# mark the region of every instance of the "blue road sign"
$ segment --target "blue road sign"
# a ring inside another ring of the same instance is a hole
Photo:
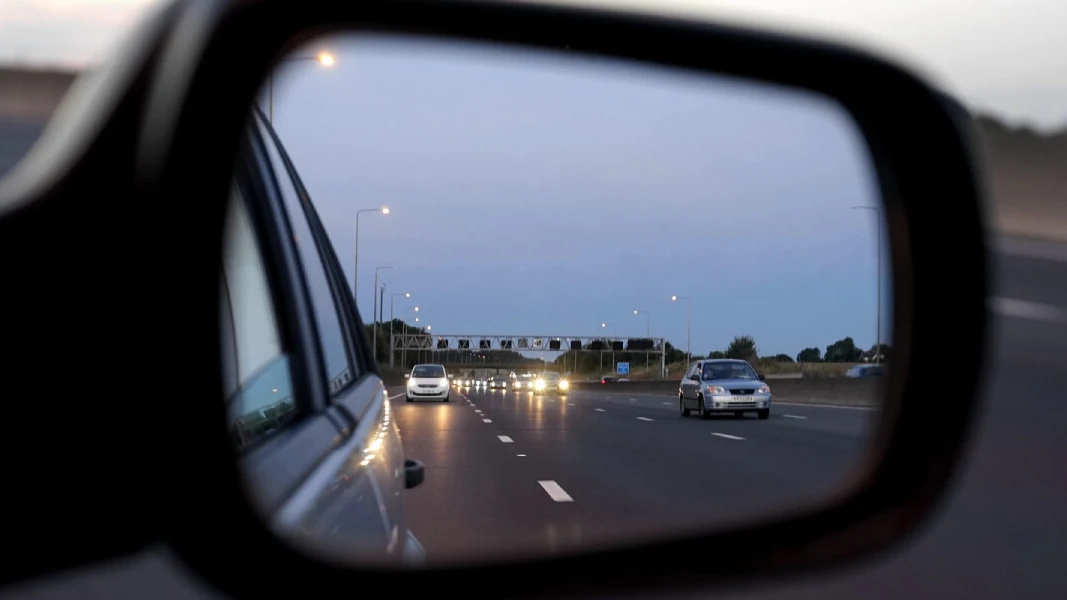
[[[617,375],[629,375],[629,362],[618,362],[617,365]]]

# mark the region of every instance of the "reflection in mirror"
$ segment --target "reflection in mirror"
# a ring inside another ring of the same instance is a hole
[[[235,192],[235,202],[260,216],[258,232],[233,211],[223,297],[234,340],[226,342],[234,434],[254,499],[274,531],[334,561],[356,565],[381,560],[436,564],[564,553],[687,534],[803,509],[827,499],[859,469],[880,409],[890,344],[891,280],[876,174],[864,140],[848,114],[832,101],[796,90],[572,54],[421,38],[363,34],[319,40],[280,64],[264,88],[247,151],[268,158],[236,178],[274,180],[281,197]],[[314,346],[279,343],[279,322],[312,329]],[[290,260],[255,260],[255,234],[272,257],[298,256],[300,269],[289,273]],[[387,392],[356,367],[373,353]],[[332,403],[344,405],[355,426],[325,412]],[[350,303],[353,289],[365,336]],[[418,365],[436,365],[429,380]]]

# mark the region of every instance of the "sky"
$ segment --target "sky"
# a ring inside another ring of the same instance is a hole
[[[568,73],[558,65],[506,72],[496,65],[439,57],[400,57],[395,50],[362,48],[357,61],[338,48],[339,63],[326,75],[308,64],[286,67],[276,90],[276,123],[326,221],[343,264],[351,265],[355,209],[389,203],[392,216],[362,215],[360,287],[370,289],[375,265],[396,264],[384,277],[390,291],[411,291],[437,333],[593,335],[605,321],[615,335],[638,335],[645,328],[632,309],[650,310],[652,333],[685,347],[685,308],[666,299],[673,293],[693,297],[693,352],[723,347],[735,333],[753,334],[763,353],[789,353],[851,334],[862,347],[874,343],[875,262],[874,215],[846,208],[851,204],[875,203],[864,158],[849,125],[830,107],[721,83],[709,86],[662,79],[619,78],[601,66]],[[872,49],[912,67],[971,107],[1038,128],[1062,127],[1067,120],[1067,44],[1062,35],[1067,3],[1038,0],[867,0],[579,0],[583,3],[714,18],[824,36]],[[89,67],[102,61],[157,0],[0,0],[0,62],[39,66]],[[641,243],[613,247],[611,239],[641,236]],[[358,299],[365,314],[371,303],[369,293]]]
[[[543,0],[566,4],[613,6],[746,23],[829,37],[871,48],[916,68],[974,109],[992,112],[1014,123],[1026,123],[1042,130],[1067,125],[1067,39],[1063,34],[1063,23],[1067,23],[1067,2],[1052,0],[819,0]],[[0,63],[78,66],[99,63],[157,0],[0,0]]]
[[[787,90],[602,61],[429,40],[348,36],[319,42],[294,55],[301,58],[326,49],[337,58],[329,69],[307,60],[285,63],[275,77],[273,123],[306,185],[350,278],[354,259],[356,210],[388,206],[390,214],[361,213],[359,233],[359,305],[365,321],[371,318],[376,267],[388,295],[404,294],[395,316],[411,320],[417,303],[421,323],[441,334],[557,336],[644,336],[647,329],[684,350],[689,331],[694,354],[725,348],[735,335],[753,335],[762,353],[795,355],[806,346],[824,347],[848,335],[867,348],[876,342],[876,212],[849,208],[881,205],[867,152],[851,119],[832,101]],[[672,303],[671,295],[687,296],[693,305],[690,331],[684,301]]]

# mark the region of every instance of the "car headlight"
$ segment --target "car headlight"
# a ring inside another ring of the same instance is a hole
[[[569,382],[565,381],[561,381],[558,386],[562,389],[568,389],[569,385]]]
[[[770,393],[770,390],[769,386],[764,385],[759,388],[758,393],[763,394]]]
[[[708,386],[707,391],[712,394],[727,394],[725,388],[718,386]]]
[[[535,383],[535,387],[538,389],[544,389],[546,386],[545,382],[540,380]]]

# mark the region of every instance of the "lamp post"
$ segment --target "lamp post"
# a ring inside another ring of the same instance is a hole
[[[378,295],[378,273],[384,269],[395,269],[395,266],[379,266],[375,268],[374,288],[375,292],[374,296],[373,317],[373,337],[372,335],[375,361],[377,361],[378,352],[377,349],[377,334],[380,320],[379,316]]]
[[[636,316],[642,313],[644,313],[646,317],[646,337],[651,343],[650,330],[650,312],[647,310],[638,309],[634,309],[632,313]],[[650,353],[646,349],[646,377],[649,368],[650,360]]]
[[[392,211],[387,207],[381,207],[370,209],[360,209],[356,211],[355,226],[355,246],[354,265],[353,288],[354,298],[358,307],[358,258],[359,236],[359,219],[361,213],[374,212],[387,215]],[[373,293],[377,294],[376,285]]]
[[[691,300],[689,297],[675,295],[671,297],[671,301],[675,302],[679,300],[685,300],[687,304],[687,341],[686,364],[686,369],[688,370],[691,359]]]
[[[395,306],[395,298],[398,296],[404,296],[406,299],[411,297],[411,293],[395,293],[390,295],[390,368],[394,364],[393,360],[394,356],[393,339],[394,310]]]
[[[330,67],[334,65],[335,61],[334,57],[330,54],[326,52],[322,52],[317,55],[310,57],[293,57],[284,59],[279,63],[292,62],[315,61],[321,65],[326,67]],[[269,98],[268,103],[268,120],[271,125],[273,124],[273,94],[274,72],[273,68],[268,77]]]
[[[882,313],[882,212],[881,207],[864,205],[860,206],[852,206],[851,209],[861,209],[870,210],[875,213],[876,221],[877,251],[877,274],[876,325],[876,332],[875,361],[879,363],[882,349],[881,347]]]

